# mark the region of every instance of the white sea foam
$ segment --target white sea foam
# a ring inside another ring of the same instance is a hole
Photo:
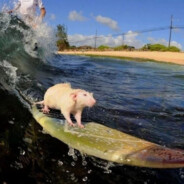
[[[74,148],[69,147],[68,155],[72,157],[74,161],[77,161],[78,160],[77,155],[75,151],[75,149],[72,149]]]
[[[9,81],[8,81],[11,85],[15,85],[19,79],[19,77],[17,75],[17,68],[11,65],[8,61],[4,60],[3,62],[0,62],[0,66],[4,67],[3,68],[3,69],[8,76],[9,77]]]
[[[28,30],[25,30],[18,28],[23,34],[24,36],[24,48],[27,53],[33,57],[39,57],[43,60],[45,61],[49,59],[54,53],[57,48],[56,47],[56,35],[55,31],[51,27],[46,24],[48,23],[42,23],[38,24],[35,25],[37,25],[36,28]],[[36,44],[38,48],[38,50],[34,51],[35,47]]]
[[[38,43],[38,47],[42,48],[44,52],[44,57],[47,58],[49,57],[57,50],[56,45],[56,38],[57,40],[55,30],[49,26],[48,25],[47,23],[41,23],[43,24],[39,24],[34,31],[35,35],[35,39],[36,39]]]
[[[0,22],[1,27],[0,32],[2,32],[6,31],[9,27],[14,29],[18,31],[23,34],[23,42],[24,48],[27,53],[33,57],[38,57],[42,59],[43,60],[48,60],[54,53],[57,50],[56,45],[56,39],[57,41],[55,29],[51,27],[45,22],[41,22],[39,18],[40,17],[35,17],[35,20],[31,23],[29,24],[25,22],[30,28],[31,29],[26,29],[18,24],[16,25],[10,25],[11,17],[7,12],[13,8],[13,4],[15,4],[15,0],[11,0],[7,2],[6,1],[1,9],[1,12],[4,12],[3,17],[1,17]],[[16,12],[13,14],[17,16],[21,19],[21,16],[16,13]],[[35,45],[39,46],[38,47],[38,50],[34,51],[35,49]],[[14,37],[10,38],[10,42],[11,44],[11,39],[15,39],[13,38]],[[19,41],[21,40],[16,40]]]

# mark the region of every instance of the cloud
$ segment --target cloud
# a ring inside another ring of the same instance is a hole
[[[128,34],[123,37],[122,35],[114,37],[110,35],[104,36],[106,35],[98,35],[96,42],[97,43],[97,47],[101,45],[107,45],[111,47],[120,46],[118,45],[126,44],[130,46],[134,46],[136,48],[141,48],[144,44],[142,41],[137,39],[138,34],[131,31],[129,31]],[[94,47],[95,43],[95,36],[93,35],[85,36],[87,35],[78,34],[74,34],[76,35],[69,35],[68,38],[71,46],[72,45],[79,46],[84,45],[88,45]]]
[[[74,10],[70,12],[68,18],[70,19],[68,20],[75,21],[84,21],[88,19],[82,15],[82,12],[78,12]]]
[[[151,44],[161,44],[167,46],[168,46],[168,41],[167,41],[164,39],[155,39],[151,37],[149,37],[148,40]],[[179,43],[175,41],[171,41],[170,45],[173,46],[175,46],[179,48],[180,49],[182,49],[182,45]]]
[[[96,21],[102,24],[107,26],[113,30],[118,31],[121,29],[119,27],[117,21],[114,20],[110,18],[101,16],[102,15],[99,15],[95,17]]]
[[[171,41],[171,46],[175,46],[179,48],[180,49],[182,49],[182,45],[179,43],[175,41]]]
[[[85,45],[94,46],[94,35],[88,35],[88,36],[80,34],[77,34],[73,35],[68,35],[68,39],[71,46],[72,45],[78,46]]]
[[[139,34],[130,30],[130,32],[129,30],[125,36],[124,40],[124,44],[131,46],[134,46],[135,48],[139,48],[143,47],[144,43],[136,37],[140,36],[139,35]]]

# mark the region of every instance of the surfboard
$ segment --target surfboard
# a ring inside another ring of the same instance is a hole
[[[179,168],[184,167],[184,150],[166,148],[166,147],[147,141],[141,139],[119,131],[105,126],[95,122],[84,123],[85,127],[83,129],[76,127],[70,127],[65,120],[63,120],[57,117],[56,118],[51,115],[43,114],[39,108],[35,104],[32,108],[32,112],[33,116],[38,123],[42,126],[44,130],[53,137],[58,139],[73,148],[85,154],[103,159],[109,161],[122,164],[136,166],[154,168]]]

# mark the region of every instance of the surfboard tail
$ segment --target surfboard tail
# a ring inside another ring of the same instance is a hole
[[[142,166],[158,168],[179,168],[184,167],[184,150],[175,149],[167,148],[156,144],[140,151],[129,156],[131,160],[138,160],[140,163],[138,164],[141,164],[141,160],[144,161],[142,165]]]
[[[123,154],[126,152],[123,150],[118,150],[118,152],[115,152],[112,157],[112,161],[119,163],[123,163],[129,165],[144,167],[155,168],[180,168],[184,167],[184,150],[174,149],[168,148],[152,143],[150,143],[150,145],[144,147],[143,149],[134,151],[133,150],[130,152],[126,154]]]

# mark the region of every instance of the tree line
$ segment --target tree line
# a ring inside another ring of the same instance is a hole
[[[65,50],[68,49],[74,50],[78,49],[93,50],[95,49],[100,51],[111,50],[120,51],[127,50],[131,51],[136,49],[133,46],[123,45],[118,46],[114,47],[110,47],[106,45],[101,45],[97,48],[94,48],[90,46],[85,45],[83,46],[78,47],[74,46],[70,46],[68,39],[67,30],[66,26],[64,25],[58,25],[57,28],[57,34],[56,32],[57,40],[57,44],[56,42],[59,51]],[[159,44],[146,44],[141,48],[137,50],[148,51],[166,51],[175,52],[179,52],[182,51],[178,48],[174,46],[166,47],[165,45]]]

